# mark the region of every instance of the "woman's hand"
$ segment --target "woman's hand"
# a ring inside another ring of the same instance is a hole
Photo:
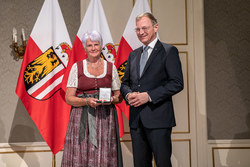
[[[112,101],[112,97],[110,102],[106,101],[104,102],[103,100],[102,103],[99,104],[104,105],[111,105]]]
[[[121,103],[123,99],[121,94],[120,91],[121,90],[117,90],[113,91],[113,93],[114,94],[111,98],[111,102],[112,104],[116,104]]]
[[[91,98],[86,98],[87,102],[87,106],[88,104],[91,108],[92,107],[96,109],[97,106],[101,105],[101,103],[97,103],[98,99],[94,98],[89,97]]]

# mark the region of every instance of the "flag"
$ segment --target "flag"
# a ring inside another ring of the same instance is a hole
[[[98,31],[101,35],[103,40],[103,47],[102,51],[101,56],[108,61],[114,63],[114,60],[116,56],[116,53],[111,34],[103,8],[100,0],[91,0],[88,7],[82,22],[78,31],[77,35],[73,44],[72,52],[72,56],[70,57],[69,64],[67,70],[67,71],[63,80],[63,86],[66,90],[66,86],[71,66],[76,62],[84,59],[88,57],[85,53],[83,45],[81,41],[82,38],[84,33],[93,31],[94,30]],[[117,112],[119,127],[119,133],[120,137],[122,137],[124,133],[123,121],[121,112]]]
[[[54,154],[61,150],[64,146],[64,141],[70,113],[70,105],[66,104],[64,97],[64,92],[61,88],[62,80],[65,72],[72,46],[60,7],[57,0],[45,0],[27,43],[26,49],[18,79],[16,90],[16,93],[23,103],[27,111],[39,130],[42,136]]]
[[[136,0],[136,2],[134,6],[126,26],[122,37],[120,41],[119,47],[117,52],[117,56],[115,60],[115,64],[118,70],[118,73],[121,81],[123,78],[127,62],[128,57],[130,52],[135,49],[141,46],[142,46],[142,44],[137,37],[135,30],[134,30],[136,26],[136,17],[140,14],[146,12],[151,12],[149,5],[147,0]],[[124,100],[121,102],[123,103],[117,104],[117,110],[122,111],[127,118],[128,120],[129,118],[129,106],[127,105],[126,104]]]

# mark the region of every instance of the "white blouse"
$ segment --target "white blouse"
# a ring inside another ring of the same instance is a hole
[[[68,78],[67,87],[72,87],[77,88],[78,86],[78,74],[77,63],[74,63],[72,67]],[[113,63],[112,76],[112,90],[119,90],[121,86],[121,84],[117,70],[114,64]],[[102,78],[106,75],[107,71],[107,61],[104,60],[104,70],[103,74],[99,75],[100,76],[95,76],[90,74],[87,69],[87,62],[85,58],[83,61],[83,72],[87,77],[92,78]]]

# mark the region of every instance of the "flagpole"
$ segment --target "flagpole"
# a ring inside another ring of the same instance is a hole
[[[153,5],[152,0],[150,0],[150,7],[152,14],[153,12]]]
[[[56,165],[55,156],[52,152],[52,167],[55,167]]]

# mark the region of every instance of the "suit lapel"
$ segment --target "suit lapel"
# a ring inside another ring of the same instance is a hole
[[[136,54],[135,59],[136,57],[136,73],[139,79],[140,77],[140,61],[141,55],[143,51],[143,47],[140,47],[137,53]]]
[[[153,60],[157,55],[157,54],[162,46],[161,42],[158,40],[155,45],[155,47],[154,47],[148,60],[147,61],[143,71],[142,76],[143,76],[145,72],[152,62]],[[138,75],[139,77],[139,73],[138,71]],[[140,59],[139,60],[140,62]]]

